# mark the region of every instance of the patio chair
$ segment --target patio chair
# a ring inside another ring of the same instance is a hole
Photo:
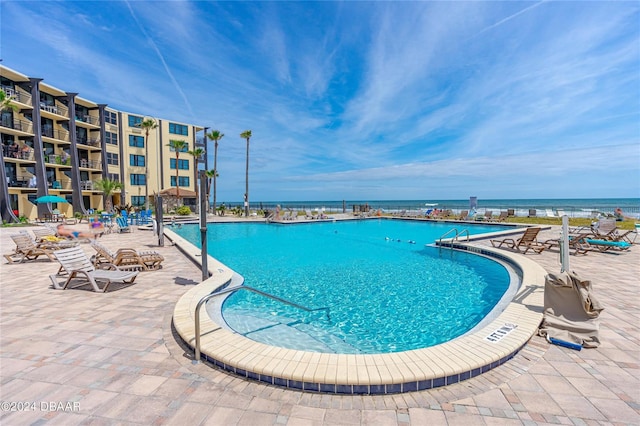
[[[34,260],[41,256],[47,256],[51,261],[55,261],[55,257],[53,255],[53,249],[47,246],[40,245],[25,232],[22,232],[18,234],[10,235],[16,246],[13,253],[3,255],[9,263],[21,263],[27,260]]]
[[[635,241],[630,238],[630,234],[637,232],[634,230],[621,230],[617,225],[615,218],[600,218],[596,225],[592,225],[592,232],[597,239],[609,240],[619,242],[625,242],[631,244]]]
[[[570,233],[568,237],[569,249],[570,251],[573,250],[572,254],[576,255],[581,254],[586,254],[593,249],[586,240],[594,235],[589,232],[579,232],[577,233]],[[559,250],[560,244],[560,239],[549,239],[543,243],[548,250],[556,246]]]
[[[504,246],[511,249],[514,249],[525,254],[530,249],[540,254],[546,247],[545,245],[537,241],[537,236],[541,229],[538,227],[532,227],[530,228],[526,228],[523,235],[518,239],[508,238],[501,240],[490,240],[493,247],[500,248]]]
[[[499,222],[505,222],[508,217],[508,213],[505,211],[501,211],[499,215],[495,220]]]
[[[469,213],[468,210],[462,210],[460,214],[456,219],[459,220],[466,220],[468,216]]]
[[[127,232],[131,232],[131,228],[127,219],[127,217],[121,216],[123,217],[118,217],[116,218],[116,222],[118,226],[118,232],[120,233]]]
[[[133,283],[139,272],[137,271],[123,271],[114,265],[109,265],[112,269],[108,270],[104,269],[96,269],[80,246],[56,251],[55,256],[64,271],[68,274],[67,280],[61,284],[57,281],[59,275],[55,274],[49,275],[55,289],[66,290],[64,289],[78,287],[90,284],[94,291],[99,292],[106,292],[109,286],[113,282],[121,282],[125,284],[129,284]],[[80,281],[70,287],[71,282],[75,279]],[[104,282],[102,289],[97,282]]]
[[[37,242],[42,242],[40,241],[48,239],[52,237],[58,238],[56,231],[52,228],[48,226],[42,226],[44,227],[39,227],[32,230],[32,231],[35,236]]]
[[[112,264],[123,270],[144,270],[142,271],[156,270],[161,268],[161,264],[164,260],[164,257],[156,251],[139,251],[129,248],[120,248],[115,253],[97,241],[91,241],[91,245],[95,249],[97,253],[94,258],[93,261],[96,266],[100,266],[103,264]]]
[[[586,238],[585,241],[588,245],[602,252],[609,251],[624,251],[629,249],[633,245],[625,241],[617,241],[604,239]]]
[[[528,217],[530,218],[533,217],[537,217],[537,213],[536,209],[529,209]]]
[[[493,221],[493,214],[492,210],[487,210],[483,213],[485,214],[478,215],[475,217],[476,221]]]

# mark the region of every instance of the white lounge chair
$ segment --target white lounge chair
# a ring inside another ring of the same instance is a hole
[[[62,268],[68,275],[67,280],[62,284],[58,283],[57,279],[59,275],[53,274],[49,276],[55,289],[63,290],[69,288],[75,288],[89,283],[95,292],[105,292],[112,282],[120,282],[130,284],[134,281],[138,274],[138,271],[121,271],[116,265],[108,265],[114,269],[110,270],[96,269],[81,247],[75,247],[56,251],[54,255],[60,264]],[[68,287],[73,279],[80,279],[81,281],[72,287]],[[105,283],[103,288],[98,285],[98,281]]]

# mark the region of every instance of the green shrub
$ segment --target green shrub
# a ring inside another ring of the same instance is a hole
[[[189,215],[192,213],[190,208],[187,206],[183,206],[185,205],[178,207],[176,210],[176,214],[181,215]]]

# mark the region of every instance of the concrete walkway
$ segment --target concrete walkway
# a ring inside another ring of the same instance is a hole
[[[512,361],[476,378],[435,390],[386,396],[343,396],[296,392],[240,379],[205,365],[194,365],[172,333],[171,316],[176,300],[201,279],[201,271],[166,240],[165,247],[157,247],[157,239],[150,231],[136,230],[129,234],[107,234],[100,241],[109,248],[130,247],[158,250],[165,258],[163,270],[140,273],[134,285],[101,294],[82,290],[53,291],[48,275],[56,272],[58,265],[47,260],[1,265],[0,306],[0,425],[58,424],[231,425],[418,425],[565,424],[569,425],[640,424],[640,348],[639,317],[640,247],[621,254],[598,253],[571,257],[572,269],[593,282],[596,296],[606,308],[601,318],[601,347],[579,352],[549,344],[535,336]],[[527,255],[551,272],[559,272],[557,252]],[[14,246],[9,235],[30,228],[0,228],[1,255],[11,252]],[[558,228],[543,232],[541,239],[558,237]],[[81,244],[88,254],[94,254],[89,244]]]

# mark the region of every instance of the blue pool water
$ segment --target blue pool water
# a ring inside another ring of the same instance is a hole
[[[250,292],[237,292],[226,299],[222,308],[222,316],[231,328],[252,339],[273,345],[310,351],[352,353],[382,353],[403,351],[437,345],[466,333],[476,325],[494,308],[509,287],[510,279],[507,269],[496,261],[477,255],[426,246],[452,228],[452,224],[390,220],[364,220],[287,225],[252,223],[208,224],[208,245],[210,254],[243,276],[247,285],[312,309],[328,307],[329,316],[324,311],[306,312]],[[199,226],[186,225],[175,231],[199,247]],[[464,225],[473,234],[497,231],[501,227]]]

